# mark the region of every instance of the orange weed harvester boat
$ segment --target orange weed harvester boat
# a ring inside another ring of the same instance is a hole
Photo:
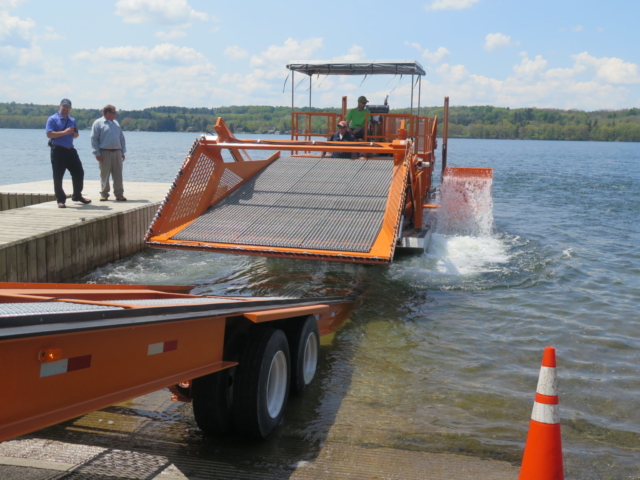
[[[425,252],[435,225],[434,209],[428,204],[435,191],[432,183],[435,161],[437,119],[420,116],[420,98],[421,78],[426,73],[418,62],[410,60],[350,63],[309,61],[293,61],[286,67],[291,71],[292,99],[291,140],[237,139],[220,117],[215,126],[217,136],[203,136],[194,143],[145,238],[150,247],[190,249],[227,253],[376,264],[391,264],[395,251]],[[388,105],[369,105],[363,141],[350,143],[326,141],[347,113],[347,99],[343,96],[341,113],[311,112],[296,112],[293,108],[295,73],[309,75],[309,103],[313,75],[411,75],[411,113],[391,114]],[[414,113],[414,91],[417,85],[418,102]],[[445,101],[445,120],[448,116],[448,97]],[[443,146],[446,159],[446,135]]]
[[[217,136],[203,136],[194,143],[146,236],[147,244],[152,247],[190,249],[227,253],[364,263],[390,264],[396,249],[406,247],[424,250],[433,225],[423,217],[423,202],[431,188],[437,119],[420,116],[418,107],[415,114],[390,114],[388,105],[369,106],[372,113],[367,115],[364,141],[353,143],[326,141],[346,114],[346,96],[341,113],[293,112],[291,140],[245,140],[236,138],[220,117],[215,126]],[[287,64],[293,78],[298,73],[312,75],[375,74],[401,74],[421,77],[425,72],[418,62],[413,61],[346,63],[304,61]],[[335,151],[349,158],[331,158]]]
[[[273,433],[281,421],[289,392],[301,393],[314,377],[318,358],[320,336],[331,333],[347,319],[353,307],[354,297],[340,297],[317,299],[200,296],[188,294],[192,287],[176,286],[42,284],[0,283],[0,382],[5,387],[0,402],[0,442],[141,395],[170,386],[176,400],[192,401],[195,421],[206,433],[225,434],[236,431],[248,437],[265,438]]]

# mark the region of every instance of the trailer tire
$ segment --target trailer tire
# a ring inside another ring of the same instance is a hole
[[[194,379],[192,385],[192,406],[196,422],[199,428],[208,435],[223,436],[232,433],[235,429],[231,412],[234,375],[235,366]]]
[[[306,387],[313,379],[315,375],[318,363],[319,347],[319,332],[317,322],[313,315],[309,315],[306,319],[293,323],[287,332],[292,361],[291,374],[291,380],[290,393],[297,395],[301,394]]]
[[[239,364],[236,368],[234,390],[234,401],[232,407],[234,421],[239,433],[245,436],[260,439],[265,439],[272,435],[281,422],[287,402],[290,373],[290,359],[288,343],[286,336],[281,330],[260,328],[252,332],[245,346],[240,354]]]

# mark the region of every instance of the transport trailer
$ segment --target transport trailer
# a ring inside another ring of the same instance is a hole
[[[365,117],[364,140],[356,142],[331,142],[327,140],[336,130],[337,123],[347,116],[347,98],[343,96],[341,113],[292,110],[291,140],[238,139],[219,117],[214,136],[204,135],[195,141],[145,237],[149,247],[200,250],[225,253],[377,264],[391,264],[395,251],[425,252],[435,225],[433,179],[438,119],[420,116],[420,84],[425,71],[418,62],[410,60],[352,63],[295,61],[287,65],[292,77],[292,105],[296,72],[309,76],[309,96],[311,105],[311,78],[320,75],[410,75],[412,80],[411,113],[390,114],[389,104],[371,105]],[[417,106],[414,110],[414,92],[417,88]]]
[[[0,381],[5,388],[0,400],[0,442],[52,425],[131,398],[169,387],[176,400],[191,401],[196,422],[205,433],[220,435],[237,432],[245,436],[262,439],[269,437],[280,423],[290,394],[300,394],[314,377],[318,358],[320,336],[334,332],[348,317],[354,305],[355,296],[323,298],[242,297],[191,295],[189,286],[103,285],[0,283]]]

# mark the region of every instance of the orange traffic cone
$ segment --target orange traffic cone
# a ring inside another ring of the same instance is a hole
[[[555,347],[546,347],[544,352],[528,434],[520,473],[519,480],[564,480],[559,410],[557,388]]]

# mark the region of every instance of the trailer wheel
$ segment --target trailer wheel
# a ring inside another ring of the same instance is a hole
[[[301,394],[307,385],[311,383],[317,369],[319,350],[319,332],[317,322],[314,316],[310,315],[303,321],[298,321],[293,324],[287,332],[292,361],[290,390],[292,394]]]
[[[240,433],[246,436],[261,439],[266,439],[275,431],[282,419],[288,396],[290,369],[290,358],[287,338],[281,330],[269,329],[256,329],[250,336],[248,341],[240,355],[239,362],[235,374],[234,397],[232,409],[236,427]]]
[[[234,431],[234,426],[231,411],[233,399],[233,387],[235,366],[194,379],[192,385],[192,406],[196,423],[201,430],[210,435],[220,436],[228,434]]]

